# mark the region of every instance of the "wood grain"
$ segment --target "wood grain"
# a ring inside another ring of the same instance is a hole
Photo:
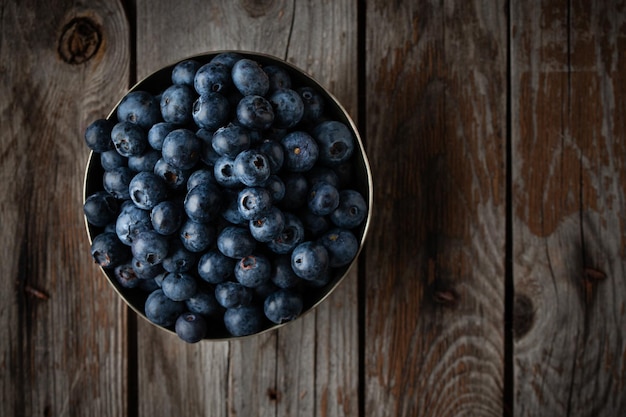
[[[162,333],[142,320],[138,323],[138,351],[139,415],[158,415],[164,410],[174,414],[243,415],[273,416],[292,415],[328,416],[358,415],[358,353],[356,277],[354,272],[323,305],[301,320],[269,334],[228,343],[203,343],[190,347]],[[287,59],[313,75],[333,92],[352,113],[356,114],[357,85],[356,80],[356,3],[345,1],[328,3],[284,1],[253,2],[249,1],[204,3],[192,2],[179,2],[176,7],[177,19],[171,19],[169,2],[137,1],[137,78],[142,78],[158,68],[188,56],[215,50],[236,49],[261,52]],[[206,365],[200,368],[192,366],[196,360]],[[162,378],[167,378],[168,384],[154,383]]]
[[[529,5],[516,4],[512,10],[512,105],[514,245],[514,270],[516,301],[515,384],[515,411],[518,416],[568,415],[577,416],[621,416],[626,409],[625,385],[626,377],[625,309],[626,283],[624,276],[626,243],[623,220],[626,214],[625,182],[626,174],[624,135],[624,89],[626,16],[624,5],[613,2],[592,1],[546,2]]]
[[[373,173],[378,183],[374,193],[375,215],[366,257],[365,416],[448,416],[503,415],[505,224],[506,64],[506,13],[503,2],[398,2],[368,1],[366,15],[367,36],[366,85],[367,108],[366,135]]]
[[[79,415],[122,416],[126,414],[126,375],[125,308],[90,258],[82,211],[83,170],[89,154],[83,139],[84,128],[95,118],[104,117],[128,84],[129,52],[126,47],[129,31],[124,11],[117,2],[91,2],[88,7],[65,1],[41,2],[3,2],[0,7],[0,97],[0,176],[0,216],[2,224],[0,231],[0,294],[0,414],[20,416]]]

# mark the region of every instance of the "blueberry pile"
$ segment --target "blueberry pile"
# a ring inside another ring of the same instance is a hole
[[[190,58],[175,65],[155,90],[135,89],[125,95],[110,118],[96,120],[85,129],[85,143],[94,152],[88,174],[96,185],[88,188],[83,208],[92,238],[91,254],[121,292],[153,323],[176,332],[182,340],[191,343],[207,338],[249,335],[294,319],[318,300],[326,289],[349,266],[357,254],[369,208],[362,192],[358,192],[356,166],[357,142],[351,130],[330,107],[320,89],[287,66],[239,53],[224,51],[205,61]]]

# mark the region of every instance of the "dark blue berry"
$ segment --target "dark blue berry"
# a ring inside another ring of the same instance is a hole
[[[241,186],[241,184],[237,176],[234,171],[234,160],[227,156],[223,156],[218,158],[215,162],[214,169],[214,176],[217,183],[221,186],[227,188],[235,188]]]
[[[164,278],[161,284],[161,288],[165,296],[175,301],[184,301],[194,296],[197,291],[197,282],[193,275],[185,273],[167,273]]]
[[[252,235],[257,241],[266,242],[273,240],[283,231],[285,224],[285,217],[282,211],[276,207],[272,207],[260,215],[260,216],[249,221],[249,228]]]
[[[164,272],[164,270],[161,264],[151,265],[149,263],[133,258],[131,262],[133,270],[138,278],[142,280],[146,280],[155,278],[158,275]]]
[[[286,69],[277,65],[268,65],[263,67],[264,72],[268,75],[269,83],[269,93],[279,89],[286,89],[291,88],[292,83],[291,78],[289,74]]]
[[[281,207],[287,210],[294,210],[306,205],[308,194],[308,183],[304,174],[300,173],[282,173],[281,178],[285,187],[284,197],[280,201]]]
[[[239,153],[235,159],[233,165],[234,172],[240,182],[249,187],[260,186],[267,180],[270,175],[270,165],[268,159],[265,154],[253,149],[248,149]]]
[[[97,119],[86,128],[84,135],[85,142],[88,147],[95,152],[100,153],[108,151],[113,149],[113,144],[111,140],[111,134],[115,123],[106,119]]]
[[[208,292],[206,291],[198,291],[196,294],[185,301],[186,306],[189,311],[203,316],[207,318],[213,318],[224,312],[216,299],[213,291]]]
[[[234,52],[221,52],[215,56],[209,61],[212,63],[220,63],[224,65],[228,68],[232,70],[235,63],[243,58],[241,54]]]
[[[212,170],[202,168],[192,172],[188,179],[187,184],[187,192],[193,188],[198,185],[203,184],[212,184],[216,185],[217,184]]]
[[[365,219],[367,215],[368,209],[366,201],[358,191],[352,190],[342,190],[340,193],[339,207],[330,214],[331,221],[337,226],[342,228],[351,229],[360,225]]]
[[[155,166],[157,162],[161,157],[161,153],[153,148],[148,148],[140,155],[133,155],[128,158],[128,167],[132,170],[136,172],[140,172],[145,171],[153,172]]]
[[[148,146],[147,136],[143,129],[137,125],[129,122],[118,122],[113,128],[111,132],[111,139],[114,146],[120,155],[127,157],[135,155],[141,155]]]
[[[270,165],[270,170],[272,174],[276,174],[282,168],[284,161],[284,150],[281,144],[277,140],[273,140],[267,139],[262,142],[258,147],[259,151],[265,154],[267,158]]]
[[[332,121],[325,121],[317,125],[313,131],[313,135],[319,147],[319,157],[320,163],[330,166],[336,166],[348,161],[354,152],[355,144],[354,139],[352,134],[346,125],[338,121],[330,120]]]
[[[271,282],[279,288],[294,288],[298,286],[301,281],[301,279],[296,275],[291,266],[291,259],[290,255],[277,255],[273,260],[273,266],[272,273],[270,278]]]
[[[106,191],[117,199],[124,200],[130,199],[129,186],[131,181],[135,174],[135,173],[127,167],[119,167],[108,171],[105,171],[103,175],[103,186]]]
[[[175,273],[183,273],[195,270],[197,255],[185,248],[180,239],[174,239],[170,241],[168,254],[162,263],[163,268],[168,272]]]
[[[269,100],[274,109],[274,126],[278,128],[290,129],[297,125],[303,117],[304,107],[301,97],[296,91],[288,88],[283,88],[275,91],[270,95]]]
[[[199,68],[195,75],[194,82],[194,87],[198,94],[205,94],[211,92],[224,93],[232,86],[231,69],[223,63],[217,62],[209,62]]]
[[[198,127],[210,130],[215,130],[227,121],[230,111],[230,104],[227,98],[222,94],[214,92],[209,92],[204,94],[203,94],[194,102],[192,110],[192,116],[194,121]]]
[[[113,268],[124,263],[131,258],[127,247],[118,239],[116,234],[111,232],[105,232],[96,236],[93,240],[91,246],[91,255],[96,263],[103,268]]]
[[[256,247],[256,240],[251,235],[247,227],[236,226],[226,226],[219,234],[217,238],[217,247],[221,253],[228,257],[238,259],[253,253]]]
[[[318,241],[327,249],[329,256],[329,265],[332,267],[341,267],[350,264],[357,254],[359,248],[359,244],[357,239],[353,233],[346,229],[334,228],[323,235]]]
[[[238,103],[236,110],[237,121],[243,126],[249,129],[263,131],[269,129],[274,121],[274,111],[270,102],[260,95],[250,95],[248,96],[244,96]]]
[[[320,120],[324,113],[324,100],[317,90],[309,86],[299,87],[296,91],[300,94],[304,107],[302,122],[309,124],[315,124]]]
[[[145,91],[134,91],[127,94],[120,102],[116,111],[117,117],[120,122],[129,122],[138,125],[146,131],[152,126],[161,120],[159,104],[158,100],[151,94]]]
[[[180,62],[176,64],[172,70],[171,79],[172,83],[176,85],[184,85],[188,86],[193,87],[194,83],[194,78],[197,71],[201,65],[199,62],[192,59],[188,59]]]
[[[254,294],[251,288],[246,287],[237,282],[230,281],[226,281],[215,285],[215,297],[217,302],[224,308],[230,308],[248,305],[252,302],[253,296]]]
[[[188,219],[182,225],[179,232],[179,235],[184,247],[188,250],[195,253],[202,252],[209,248],[209,247],[215,243],[217,232],[214,224],[210,223],[199,223]]]
[[[239,283],[246,287],[252,288],[257,287],[269,281],[271,274],[271,264],[268,258],[262,255],[256,254],[254,255],[249,255],[244,257],[236,264],[234,272],[235,277]]]
[[[308,196],[308,209],[314,214],[321,216],[327,215],[333,212],[339,205],[339,191],[332,185],[322,181],[318,181],[310,188]]]
[[[178,317],[184,312],[186,307],[184,302],[176,301],[170,299],[163,293],[162,289],[158,289],[149,294],[146,300],[144,309],[146,317],[152,322],[158,325],[166,327],[174,325]]]
[[[314,280],[329,268],[329,257],[328,252],[322,244],[312,241],[306,241],[295,247],[291,255],[291,264],[294,271],[300,278],[307,280]]]
[[[150,210],[159,203],[165,200],[167,196],[167,189],[163,180],[152,172],[143,171],[136,174],[129,183],[129,192],[131,200],[140,208],[146,210]]]
[[[141,280],[137,275],[133,268],[132,264],[128,263],[124,263],[115,267],[113,273],[116,282],[120,284],[124,288],[134,288],[138,287]]]
[[[301,295],[289,290],[281,289],[269,295],[264,302],[264,313],[267,318],[274,323],[280,324],[294,320],[301,314],[303,307],[303,301]]]
[[[192,88],[186,85],[175,85],[170,86],[162,93],[160,101],[160,109],[162,117],[165,122],[181,125],[187,124],[192,120],[191,113],[194,103],[196,99],[196,95]]]
[[[212,139],[212,146],[216,153],[221,156],[225,156],[234,159],[240,152],[249,148],[251,141],[249,131],[243,127],[232,123],[218,128],[214,133]]]
[[[205,184],[200,184],[188,191],[184,201],[184,210],[190,220],[200,223],[205,223],[213,221],[218,217],[221,210],[223,198],[219,188],[212,184],[207,183]]]
[[[118,212],[120,207],[118,201],[110,194],[104,191],[99,191],[87,197],[84,203],[83,210],[88,223],[97,227],[103,227],[112,222],[117,218]]]
[[[100,153],[100,160],[102,168],[107,171],[115,169],[115,168],[127,166],[128,159],[120,154],[114,149],[108,151]]]
[[[172,123],[163,122],[159,122],[151,127],[148,131],[147,138],[148,142],[152,148],[159,151],[162,149],[162,145],[165,138],[169,133],[178,127]]]
[[[178,231],[183,221],[183,210],[180,204],[171,200],[166,200],[159,203],[152,208],[150,215],[152,225],[154,230],[160,234],[165,235],[172,235]]]
[[[180,189],[185,187],[188,177],[190,174],[190,170],[186,170],[176,167],[175,167],[167,162],[162,158],[156,162],[154,169],[154,173],[162,179],[163,179],[168,188],[176,190]]]
[[[139,208],[133,203],[129,201],[130,205],[123,205],[122,209],[116,221],[115,230],[118,237],[124,244],[130,246],[137,236],[139,234],[144,231],[152,230],[152,223],[150,217],[150,212]]]
[[[241,306],[227,309],[224,315],[224,323],[226,328],[230,334],[236,337],[244,336],[254,334],[260,332],[264,326],[264,316],[262,311],[258,307],[252,306]]]
[[[208,329],[208,324],[205,318],[199,314],[191,312],[185,312],[178,317],[175,324],[175,331],[180,339],[188,343],[196,343],[203,339],[207,333]]]
[[[287,170],[294,172],[303,172],[308,171],[314,166],[317,161],[319,153],[318,145],[312,137],[307,133],[303,131],[295,131],[288,134],[280,140],[284,150],[285,157],[284,166]]]
[[[136,235],[131,244],[132,253],[134,258],[152,265],[160,264],[167,255],[168,251],[168,245],[167,238],[159,234],[153,230],[146,230],[148,231],[143,231]]]
[[[232,81],[236,88],[245,96],[255,95],[259,96],[263,96],[269,91],[269,78],[268,76],[257,62],[251,59],[243,58],[234,63],[232,70]]]
[[[272,197],[267,189],[260,187],[247,187],[240,191],[238,197],[238,209],[243,218],[247,220],[252,220],[258,218],[272,206]]]
[[[200,158],[202,147],[202,141],[191,131],[187,129],[176,129],[169,133],[165,138],[162,145],[162,159],[171,166],[183,170],[188,170],[194,167]]]
[[[277,254],[286,254],[290,252],[299,244],[304,240],[304,228],[300,219],[295,215],[288,212],[284,212],[285,221],[285,225],[282,232],[274,239],[266,243],[268,248],[273,252]]]
[[[226,256],[217,250],[213,249],[203,254],[198,261],[197,268],[198,275],[205,281],[211,284],[217,284],[228,280],[233,274],[236,263],[235,259]]]

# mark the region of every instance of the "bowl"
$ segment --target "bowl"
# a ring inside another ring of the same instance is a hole
[[[272,136],[276,141],[291,131],[304,131],[311,133],[313,126],[325,120],[337,121],[346,126],[354,140],[354,151],[348,162],[332,168],[337,173],[341,183],[337,190],[350,189],[356,191],[362,196],[367,207],[367,215],[357,226],[349,226],[359,246],[350,262],[330,269],[324,280],[303,281],[290,291],[298,294],[302,302],[302,308],[297,317],[275,322],[262,317],[262,324],[253,331],[242,334],[230,332],[224,324],[224,318],[220,315],[205,317],[208,330],[195,340],[225,340],[252,336],[274,330],[299,319],[322,302],[333,292],[354,266],[364,245],[372,214],[372,177],[368,160],[358,129],[346,110],[334,96],[318,82],[299,68],[281,59],[265,54],[238,50],[234,51],[218,51],[189,57],[171,64],[156,71],[134,85],[126,94],[137,91],[145,91],[159,99],[163,91],[172,84],[172,71],[182,61],[195,61],[198,67],[206,64],[219,55],[235,54],[258,63],[261,68],[278,67],[289,75],[293,90],[303,87],[313,88],[323,99],[324,107],[323,117],[307,125],[303,122],[293,127],[264,131],[261,137]],[[174,323],[158,324],[146,316],[145,304],[151,292],[158,290],[164,276],[146,280],[135,280],[133,285],[118,279],[113,268],[98,266],[104,276],[115,291],[134,312],[156,326],[167,332],[176,333],[176,327]],[[103,181],[104,170],[98,152],[91,149],[85,171],[83,197],[86,202],[88,197],[104,190]],[[254,298],[259,305],[257,309],[262,310],[263,298],[280,288],[271,284],[253,288]],[[106,226],[95,226],[85,217],[86,232],[91,246],[96,237],[106,230]],[[210,292],[215,290],[216,283],[207,283],[198,276],[197,267],[188,271],[196,280],[201,291]],[[117,113],[123,96],[106,117],[112,124],[118,122]],[[313,232],[307,228],[305,241],[317,242],[321,232]],[[216,230],[222,230],[228,224],[221,218],[216,224]],[[272,260],[273,252],[266,250],[265,245],[261,243],[262,251]],[[243,96],[237,92],[230,100],[233,104]],[[300,216],[304,209],[284,209]],[[329,220],[330,215],[322,215],[331,228],[337,227]],[[194,169],[201,167],[211,169],[205,162],[199,162]],[[194,124],[184,126],[190,130],[198,127]],[[196,254],[196,260],[204,253],[200,252]],[[121,207],[124,201],[116,200]],[[284,167],[277,175],[285,172]],[[213,241],[211,249],[216,246]],[[222,312],[227,309],[220,307]]]

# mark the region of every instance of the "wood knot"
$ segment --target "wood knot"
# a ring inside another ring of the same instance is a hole
[[[77,65],[84,63],[93,57],[100,48],[102,41],[102,32],[100,26],[90,18],[86,17],[75,17],[64,26],[61,32],[58,45],[58,52],[62,60],[68,64]]]
[[[526,295],[521,294],[515,296],[513,307],[513,335],[515,339],[519,339],[529,332],[533,325],[535,312],[532,300]]]
[[[242,0],[242,6],[249,15],[254,18],[263,16],[267,14],[273,7],[275,0]]]

